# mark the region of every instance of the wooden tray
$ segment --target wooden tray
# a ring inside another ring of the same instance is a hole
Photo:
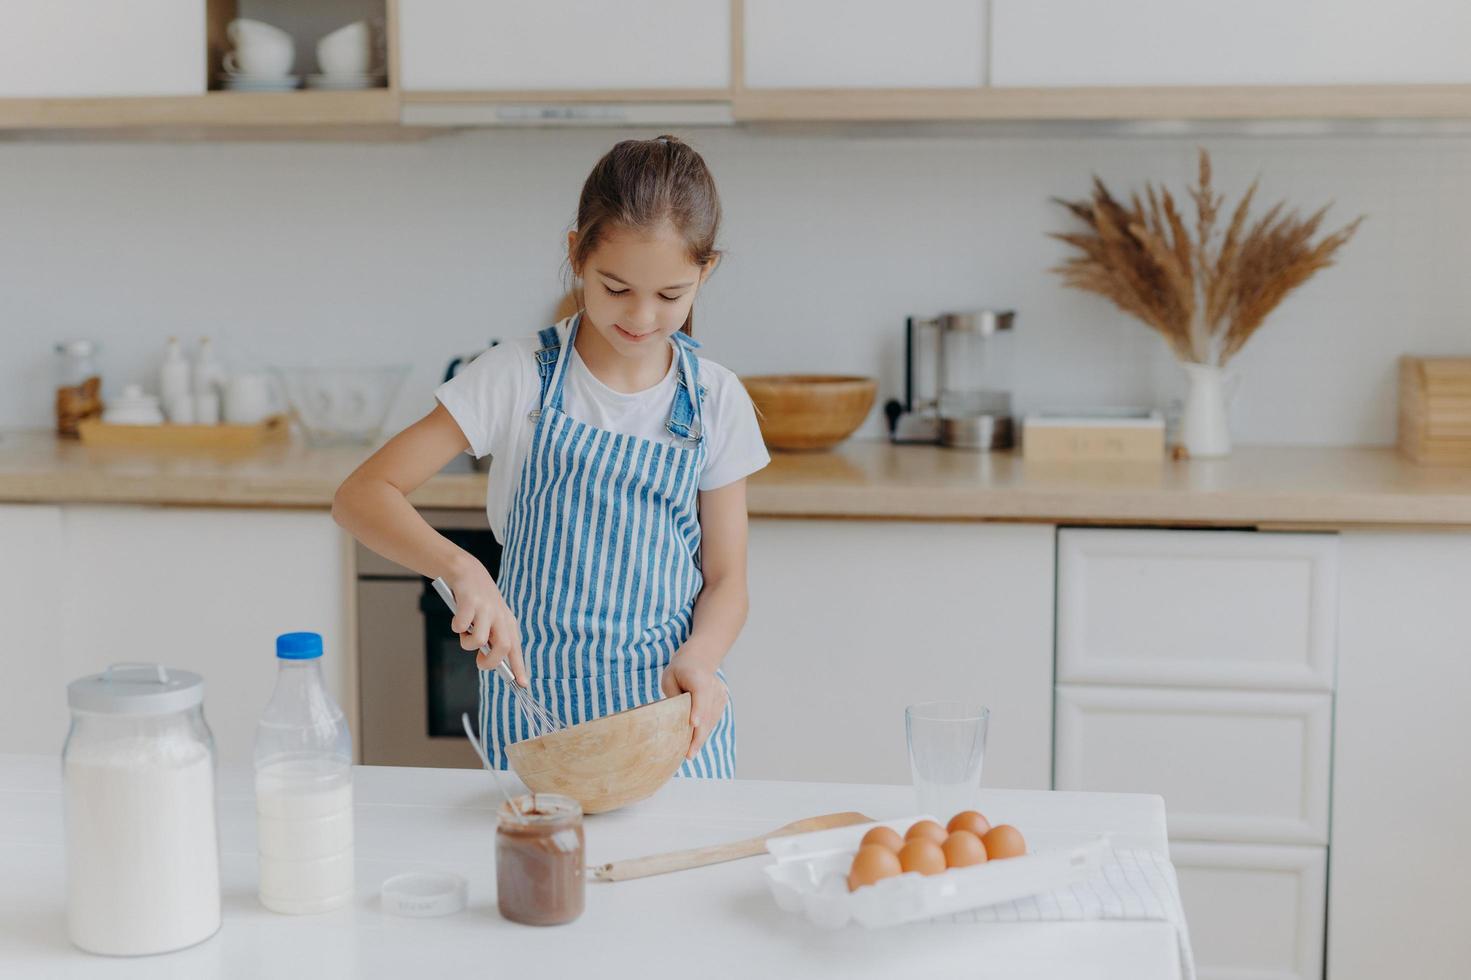
[[[82,420],[78,426],[80,438],[84,445],[104,447],[120,447],[146,449],[248,449],[285,438],[289,432],[288,419],[284,414],[277,414],[253,425],[226,424],[210,425],[167,424],[157,425],[131,425],[109,424],[96,419]]]

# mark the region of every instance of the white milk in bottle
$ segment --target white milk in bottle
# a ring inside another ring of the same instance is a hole
[[[255,753],[260,902],[273,911],[289,914],[319,913],[350,903],[354,892],[352,775],[350,736],[343,713],[327,691],[321,676],[322,640],[316,633],[287,633],[277,638],[278,677],[275,689],[258,725]]]

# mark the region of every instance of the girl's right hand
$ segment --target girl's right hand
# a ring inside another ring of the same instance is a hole
[[[523,687],[527,686],[528,677],[521,648],[519,625],[489,573],[479,561],[469,558],[464,567],[444,576],[455,597],[457,610],[452,621],[452,629],[459,635],[462,648],[467,651],[479,651],[482,646],[488,646],[490,653],[477,652],[476,666],[482,670],[494,670],[503,659],[509,661],[516,683]]]

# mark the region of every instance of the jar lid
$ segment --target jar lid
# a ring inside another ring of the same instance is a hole
[[[183,670],[167,669],[160,664],[120,663],[111,665],[102,672],[72,681],[67,688],[69,708],[108,714],[137,715],[162,714],[184,711],[203,702],[203,678],[198,674]]]
[[[458,913],[467,906],[467,882],[463,877],[452,873],[426,872],[410,872],[389,878],[382,884],[381,897],[384,912],[409,917],[432,917]]]

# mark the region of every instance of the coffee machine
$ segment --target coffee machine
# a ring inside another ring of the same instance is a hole
[[[933,317],[907,317],[905,329],[905,398],[888,401],[885,407],[891,441],[898,443],[927,443],[985,451],[1010,448],[1015,444],[1010,380],[1015,311],[977,310],[939,314]]]

